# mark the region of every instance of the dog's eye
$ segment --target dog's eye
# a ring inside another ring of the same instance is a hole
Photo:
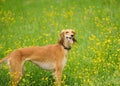
[[[69,33],[67,30],[66,34]]]
[[[70,37],[65,37],[68,38]]]

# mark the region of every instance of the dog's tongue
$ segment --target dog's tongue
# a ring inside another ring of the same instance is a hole
[[[73,44],[73,40],[71,39],[69,39],[69,41],[72,45]]]

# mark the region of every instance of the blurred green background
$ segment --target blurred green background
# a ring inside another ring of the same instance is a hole
[[[42,46],[57,43],[61,30],[66,29],[72,28],[76,31],[76,35],[77,43],[73,45],[72,49],[69,53],[67,63],[63,71],[62,86],[120,86],[120,21],[119,17],[120,13],[120,0],[0,0],[0,58],[2,58],[15,49],[32,46]],[[25,74],[21,81],[19,85],[22,86],[54,86],[54,80],[52,77],[51,72],[44,70],[42,70],[29,62],[25,62]],[[8,68],[6,64],[2,64],[0,68],[0,86],[10,86],[10,81],[9,72]]]

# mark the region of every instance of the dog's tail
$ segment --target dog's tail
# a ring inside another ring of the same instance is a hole
[[[10,57],[8,56],[4,57],[4,58],[0,60],[0,64],[5,61]]]

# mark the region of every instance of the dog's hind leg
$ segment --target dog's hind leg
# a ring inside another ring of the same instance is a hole
[[[16,53],[18,54],[14,53],[10,56],[12,57],[9,59],[9,63],[11,76],[12,82],[11,81],[12,85],[13,86],[17,86],[22,77],[23,73],[22,75],[22,61],[23,63],[22,58],[20,55],[21,54]]]
[[[22,77],[22,67],[21,63],[15,64],[11,62],[10,63],[10,71],[12,82],[11,81],[12,86],[17,86]]]

